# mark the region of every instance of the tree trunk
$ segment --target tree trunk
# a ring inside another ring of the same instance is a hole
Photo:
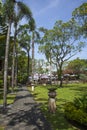
[[[5,57],[4,70],[4,88],[3,101],[3,107],[6,108],[7,102],[7,78],[8,64],[8,58],[9,46],[10,34],[11,26],[11,22],[9,22],[7,34],[6,45],[5,53]]]
[[[17,79],[18,73],[18,64],[17,51],[17,47],[16,50],[16,54],[15,65],[16,63],[15,68],[15,85],[16,87],[18,83]]]
[[[30,71],[29,66],[30,68],[30,62],[29,57],[30,59],[29,52],[28,50],[27,54],[28,52],[28,62],[27,71],[27,75],[29,78]]]
[[[15,79],[14,80],[15,75],[14,77],[15,73],[14,75],[15,67],[14,69],[15,63],[15,45],[13,43],[13,54],[12,58],[13,56],[12,63],[12,93],[14,89],[14,85]]]
[[[59,78],[60,82],[59,87],[62,87],[63,80],[62,77],[62,69],[60,69],[59,76]]]
[[[34,32],[32,35],[32,79],[34,83]]]
[[[63,80],[62,77],[62,65],[61,65],[58,67],[57,65],[57,69],[58,73],[57,71],[58,75],[58,78],[60,82],[59,85],[59,87],[62,87]],[[58,68],[59,68],[60,69],[58,69]]]
[[[17,72],[18,74],[17,65],[17,51],[16,42],[17,30],[17,25],[15,25],[15,29],[14,40],[14,48],[15,46],[14,55],[15,62],[14,66],[15,70],[14,71],[14,78],[15,84],[13,85],[17,86]]]

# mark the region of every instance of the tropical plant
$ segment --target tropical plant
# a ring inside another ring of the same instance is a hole
[[[31,12],[28,8],[29,7],[25,6],[22,2],[16,2],[15,0],[9,1],[11,0],[6,0],[5,2],[4,0],[3,7],[3,18],[5,22],[6,22],[8,26],[7,37],[6,42],[5,57],[4,73],[4,101],[3,104],[5,109],[7,103],[6,102],[7,88],[7,76],[8,62],[8,56],[9,46],[10,34],[11,30],[11,26],[14,20],[15,20],[15,27],[16,29],[17,25],[18,20],[17,22],[18,19],[15,14],[16,9],[15,8],[16,3],[18,6],[20,17],[20,19],[22,19],[25,13],[28,19],[29,17],[30,19],[31,13]],[[26,10],[26,7],[28,9],[28,13]],[[15,35],[16,37],[16,32]],[[23,10],[23,14],[22,12]]]
[[[19,30],[20,30],[18,34],[18,39],[20,47],[22,47],[25,51],[27,54],[28,59],[27,62],[28,60],[27,65],[27,77],[29,77],[30,73],[30,52],[31,44],[30,46],[31,42],[31,36],[29,34],[29,28],[28,24],[26,24],[21,26],[20,26]]]
[[[37,42],[37,41],[40,37],[38,31],[37,32],[36,27],[34,19],[33,18],[30,22],[29,20],[30,31],[32,34],[32,81],[34,81],[34,54],[35,52],[34,47],[34,43]]]
[[[17,8],[16,6],[17,9],[14,16],[14,29],[15,27],[14,39],[13,54],[13,60],[12,69],[13,67],[12,71],[12,87],[14,87],[14,83],[16,87],[17,84],[17,53],[16,41],[18,30],[17,32],[18,28],[18,25],[19,21],[23,19],[25,17],[28,21],[31,20],[32,16],[32,13],[29,7],[26,6],[28,5],[26,5],[22,2],[17,2]],[[14,74],[14,70],[15,68],[15,73]],[[15,56],[16,53],[16,58]],[[16,67],[14,68],[15,65]],[[14,82],[15,80],[15,83]]]
[[[73,102],[69,102],[65,104],[65,114],[66,118],[79,124],[85,126],[87,126],[87,95],[83,95],[83,96],[79,98],[75,98]]]

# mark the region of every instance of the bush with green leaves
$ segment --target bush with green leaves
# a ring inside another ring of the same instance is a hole
[[[87,126],[87,95],[85,95],[80,98],[75,98],[73,102],[70,102],[66,103],[64,108],[65,110],[65,117],[70,120],[73,121],[74,121],[84,126]]]
[[[74,106],[78,109],[80,109],[87,113],[87,95],[83,95],[83,96],[79,98],[75,98],[73,104],[74,102]]]
[[[18,75],[18,83],[25,84],[27,81],[28,77],[26,73],[22,73],[24,74]]]

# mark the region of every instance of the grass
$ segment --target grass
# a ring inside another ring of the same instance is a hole
[[[11,93],[11,91],[7,94],[7,103],[8,105],[13,103],[15,99],[16,95],[17,88],[15,88],[14,91],[14,93]],[[3,88],[0,88],[0,105],[4,104],[3,103]],[[1,126],[0,125],[0,130],[4,130],[5,128]],[[9,89],[11,90],[11,88]]]
[[[15,88],[14,93],[10,92],[7,94],[7,104],[12,104],[13,103],[16,96],[16,92],[17,88],[16,90]],[[3,88],[0,88],[0,105],[4,104],[3,103]]]
[[[79,97],[86,93],[87,93],[87,84],[82,84],[78,83],[80,84],[68,84],[63,86],[63,88],[58,88],[56,91],[57,95],[56,97],[56,101],[57,109],[55,114],[53,114],[49,113],[48,108],[48,90],[46,86],[39,86],[35,87],[35,91],[31,93],[34,95],[36,101],[42,104],[41,107],[42,110],[47,119],[50,123],[52,126],[53,130],[83,130],[79,128],[78,128],[75,126],[74,126],[67,121],[64,116],[64,105],[66,102],[73,101],[73,100],[75,97]]]
[[[0,130],[4,130],[4,127],[0,127]]]

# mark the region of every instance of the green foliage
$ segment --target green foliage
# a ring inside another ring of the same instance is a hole
[[[75,98],[73,102],[70,102],[66,103],[64,108],[65,110],[65,115],[67,119],[74,121],[82,125],[87,126],[87,95],[85,95],[80,98]]]
[[[3,85],[3,80],[0,80],[0,89]]]
[[[74,10],[72,14],[73,16],[79,24],[80,28],[79,33],[79,35],[83,35],[83,36],[87,37],[87,2],[85,3],[84,3],[80,6]]]
[[[87,60],[86,59],[82,59],[76,58],[78,59],[75,59],[71,61],[69,61],[67,67],[66,65],[66,69],[67,71],[71,71],[71,72],[78,75],[79,77],[81,73],[85,73],[86,71],[85,70],[87,67]]]
[[[18,75],[18,83],[26,84],[25,83],[27,82],[28,76],[27,78],[27,73],[23,73],[20,75]]]
[[[62,87],[62,76],[63,64],[67,61],[78,52],[84,47],[84,43],[82,42],[77,42],[77,41],[79,38],[78,31],[79,27],[74,19],[71,19],[71,20],[65,23],[64,22],[60,20],[61,21],[56,21],[56,23],[54,25],[53,29],[49,30],[46,31],[41,39],[41,44],[42,42],[40,49],[41,52],[44,53],[48,61],[48,62],[52,63],[56,65],[56,68],[58,73],[58,77],[61,82],[60,83],[60,87]]]
[[[74,105],[77,109],[81,109],[86,112],[87,112],[87,95],[83,95],[83,96],[79,98],[75,98],[74,101]]]

